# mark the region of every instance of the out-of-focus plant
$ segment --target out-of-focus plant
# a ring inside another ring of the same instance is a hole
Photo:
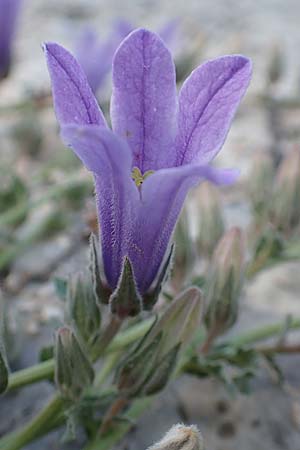
[[[276,177],[270,210],[271,220],[279,231],[286,233],[290,233],[294,230],[299,228],[300,222],[300,210],[299,206],[300,202],[300,149],[296,146],[282,161],[277,172]]]
[[[2,167],[0,170],[1,187],[0,194],[0,217],[9,211],[12,205],[16,206],[28,201],[29,195],[28,189],[25,183],[20,176],[16,174],[13,170],[7,167]],[[21,223],[25,219],[26,215],[26,210],[25,212],[10,223],[10,224],[15,226]]]
[[[12,59],[12,51],[13,41],[16,29],[17,20],[22,0],[1,0],[0,3],[0,80],[8,76],[10,70]]]
[[[250,234],[252,259],[248,267],[248,275],[252,276],[258,271],[265,267],[281,261],[293,259],[299,259],[300,253],[299,249],[300,241],[300,216],[299,209],[300,187],[300,152],[298,147],[294,147],[283,158],[276,170],[268,157],[257,158],[251,178],[249,187],[250,199],[254,212],[254,219]]]

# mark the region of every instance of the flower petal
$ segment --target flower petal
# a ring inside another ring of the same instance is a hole
[[[197,68],[184,83],[179,96],[179,132],[177,142],[177,165],[192,163],[206,164],[211,161],[221,148],[224,142],[237,107],[249,84],[251,75],[251,62],[243,56],[236,55],[222,57],[208,62]]]
[[[180,22],[179,18],[175,18],[170,20],[163,25],[158,31],[158,33],[161,38],[165,43],[168,48],[172,50],[172,51],[177,49],[176,48],[179,42],[180,35],[179,30]]]
[[[133,29],[132,25],[128,22],[124,20],[118,20],[113,25],[110,34],[105,40],[101,40],[97,32],[91,28],[86,28],[83,33],[79,37],[76,45],[76,49],[75,53],[77,60],[83,69],[87,77],[89,85],[94,93],[103,85],[106,77],[111,70],[114,53],[121,42]]]
[[[0,0],[0,80],[8,75],[10,67],[11,59],[11,50],[13,38],[16,30],[17,20],[21,4],[21,0]]]
[[[86,76],[81,67],[73,56],[65,49],[61,46],[55,43],[45,43],[44,47],[48,68],[52,83],[52,88],[55,111],[60,125],[73,124],[85,125],[90,124],[96,124],[102,126],[106,126],[106,122],[102,113],[88,83]]]
[[[143,173],[148,170],[154,170],[174,165],[176,158],[174,151],[174,138],[176,130],[177,101],[174,64],[170,53],[160,38],[155,33],[142,29],[138,29],[130,34],[123,42],[115,54],[113,65],[113,91],[111,105],[111,115],[113,130],[119,135],[128,141],[134,155],[133,166],[137,166]]]
[[[100,41],[98,34],[93,29],[87,28],[79,37],[76,46],[75,55],[77,60],[86,74],[89,85],[95,94],[104,81],[111,68],[111,65],[113,54],[110,43]]]
[[[162,170],[156,172],[150,176],[144,181],[141,193],[141,204],[134,228],[134,246],[131,247],[128,255],[132,263],[137,283],[141,293],[143,293],[147,291],[158,272],[165,254],[173,231],[185,198],[190,188],[196,185],[203,180],[207,179],[216,184],[229,184],[236,180],[237,171],[225,170],[219,170],[208,166],[186,165],[186,166]]]
[[[131,231],[139,201],[139,193],[131,177],[131,167],[132,159],[131,152],[125,141],[114,135],[110,130],[95,126],[71,126],[62,127],[62,136],[64,141],[70,145],[89,170],[93,171],[95,178],[98,210],[100,222],[103,260],[106,277],[111,289],[116,287],[122,267],[123,259],[128,253],[127,249],[131,242]]]

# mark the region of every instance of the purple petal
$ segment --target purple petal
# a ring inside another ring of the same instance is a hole
[[[96,93],[105,80],[105,78],[111,69],[112,59],[114,52],[110,45],[106,42],[101,42],[96,32],[90,29],[86,29],[79,38],[76,45],[75,55],[77,60],[86,74],[88,82],[93,92]]]
[[[86,76],[75,58],[65,49],[61,46],[55,43],[46,43],[44,47],[47,63],[52,83],[52,88],[55,111],[60,125],[73,124],[85,125],[94,124],[105,127],[106,123],[102,113],[88,83]]]
[[[207,166],[186,165],[182,167],[167,169],[156,172],[147,178],[144,182],[141,194],[141,206],[134,226],[133,241],[134,245],[130,249],[128,255],[133,265],[136,280],[141,293],[146,293],[158,272],[167,249],[173,231],[185,198],[190,188],[196,185],[203,180],[207,179],[216,184],[229,184],[236,180],[237,171],[227,170],[220,170]]]
[[[154,33],[143,29],[139,29],[131,33],[120,46],[115,55],[113,65],[113,92],[111,104],[111,115],[113,130],[119,135],[128,141],[133,153],[133,166],[138,166],[142,173],[148,170],[153,170],[174,165],[176,156],[174,150],[174,137],[176,129],[177,102],[174,64],[169,51],[158,36]]]
[[[120,39],[124,39],[128,34],[132,32],[134,28],[131,22],[128,21],[124,19],[118,19],[114,22],[113,27],[113,33]]]
[[[139,193],[131,177],[131,170],[132,158],[130,150],[125,142],[113,134],[110,130],[95,126],[70,126],[62,127],[62,136],[65,142],[70,145],[89,170],[94,173],[96,186],[97,202],[101,231],[102,250],[105,273],[109,284],[112,288],[116,287],[121,271],[124,256],[128,254],[128,247],[132,243],[131,234],[132,226],[139,202]]]
[[[196,69],[184,83],[179,96],[179,132],[177,142],[177,165],[192,163],[206,164],[211,161],[221,148],[228,132],[235,112],[248,86],[251,75],[251,62],[243,56],[233,55],[219,58],[207,62]]]
[[[114,53],[121,42],[133,29],[132,25],[128,22],[124,20],[118,20],[113,25],[111,32],[107,38],[102,41],[99,37],[98,33],[92,29],[87,29],[82,33],[77,42],[75,54],[78,61],[86,74],[89,84],[95,94],[104,82],[106,77],[111,70]]]
[[[179,26],[180,22],[179,18],[175,18],[177,19],[170,20],[166,23],[165,23],[163,27],[158,30],[158,33],[162,40],[164,41],[168,48],[172,50],[176,48],[179,38]]]
[[[16,27],[17,19],[20,7],[21,0],[0,0],[0,79],[5,78],[8,74],[11,62],[11,48],[14,35]]]

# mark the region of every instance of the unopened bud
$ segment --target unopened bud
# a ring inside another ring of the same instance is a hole
[[[135,316],[141,312],[142,308],[142,300],[137,288],[131,263],[128,257],[125,257],[121,274],[119,280],[118,285],[115,290],[112,294],[109,301],[112,313],[117,315],[118,317],[123,318],[130,316]]]
[[[178,424],[173,426],[161,440],[152,446],[147,449],[150,450],[204,450],[204,445],[202,436],[196,426],[185,426],[181,424]]]
[[[63,327],[58,330],[56,335],[55,356],[55,377],[56,383],[62,395],[70,400],[75,401],[79,399],[83,391],[93,382],[94,376],[94,371],[92,365],[74,333],[69,327]]]
[[[202,298],[201,293],[198,288],[193,287],[186,290],[173,301],[158,320],[154,324],[148,333],[125,359],[121,364],[117,374],[117,384],[122,394],[128,396],[147,395],[151,395],[163,388],[167,383],[173,371],[179,350],[185,347],[192,337],[199,326],[202,306]]]
[[[197,197],[199,203],[200,219],[200,225],[197,240],[200,251],[208,254],[212,253],[218,241],[221,237],[224,231],[224,223],[223,218],[220,198],[218,190],[210,183],[204,181],[200,186],[197,192],[198,196]]]
[[[66,320],[72,325],[76,327],[76,329],[88,347],[90,347],[99,334],[101,325],[101,313],[93,287],[90,275],[88,272],[84,274],[83,273],[77,274],[71,278],[68,284],[66,305],[67,309],[66,314]]]
[[[250,174],[249,185],[249,194],[250,200],[252,204],[253,211],[256,217],[260,222],[265,219],[268,214],[272,192],[272,188],[274,176],[274,169],[271,157],[265,153],[259,153],[254,159],[253,166]]]
[[[291,231],[299,225],[300,219],[300,152],[299,148],[294,148],[284,159],[279,167],[275,183],[275,188],[274,197],[272,205],[271,220],[277,228],[279,230],[287,232]]]
[[[174,283],[178,282],[178,284],[182,285],[182,281],[191,270],[193,264],[195,260],[194,249],[194,245],[192,240],[190,228],[189,224],[190,222],[187,210],[188,209],[184,208],[181,214],[175,230],[174,238],[175,246],[174,259],[174,263],[172,268]]]
[[[218,330],[218,332],[223,332],[232,326],[236,320],[238,308],[238,302],[242,286],[245,267],[245,252],[244,237],[240,228],[234,227],[225,233],[215,250],[208,279],[207,292],[207,300],[206,323],[209,330]]]
[[[270,261],[275,261],[273,260],[279,259],[284,249],[284,240],[281,234],[277,231],[275,227],[269,224],[261,231],[253,245],[253,256],[251,261],[247,268],[247,275],[251,277],[264,267],[266,267]]]

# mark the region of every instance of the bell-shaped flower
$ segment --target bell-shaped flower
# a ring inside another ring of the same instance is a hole
[[[86,76],[72,55],[58,44],[48,42],[44,47],[51,79],[55,109],[64,142],[71,147],[87,168],[94,174],[101,235],[104,270],[108,284],[113,290],[117,287],[124,260],[130,260],[139,293],[144,295],[158,276],[172,236],[173,231],[188,191],[205,179],[217,184],[230,184],[237,178],[236,170],[219,170],[209,165],[222,146],[239,103],[247,88],[251,75],[251,63],[246,57],[238,55],[225,56],[207,62],[194,70],[184,83],[177,98],[174,64],[170,53],[159,36],[145,29],[138,29],[130,34],[120,45],[114,57],[113,66],[113,90],[111,102],[112,131],[108,126],[87,81]]]
[[[12,44],[15,31],[18,14],[20,7],[21,0],[0,0],[0,80],[4,78],[8,75],[11,63]]]

